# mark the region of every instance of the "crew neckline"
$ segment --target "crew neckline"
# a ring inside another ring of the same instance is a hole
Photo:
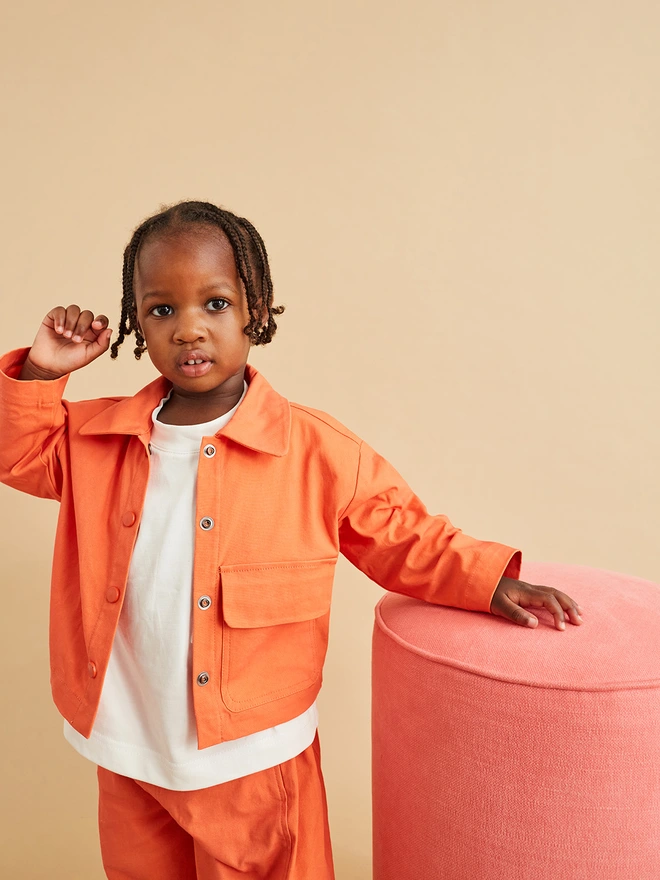
[[[172,388],[152,412],[152,427],[150,441],[150,445],[158,450],[177,452],[198,452],[201,439],[205,436],[213,435],[228,423],[245,396],[248,387],[248,383],[244,380],[243,392],[237,404],[229,411],[213,420],[187,425],[173,425],[161,422],[156,417],[172,393]]]

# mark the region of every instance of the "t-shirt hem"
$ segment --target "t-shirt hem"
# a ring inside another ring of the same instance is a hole
[[[273,767],[298,755],[313,742],[318,724],[318,710],[315,703],[304,713],[286,724],[286,736],[278,735],[278,729],[274,728],[251,735],[254,739],[246,750],[245,737],[219,744],[211,755],[206,748],[199,751],[198,755],[179,765],[151,749],[122,742],[93,733],[89,739],[83,737],[64,719],[64,737],[80,755],[109,771],[170,790],[188,791],[206,788]]]

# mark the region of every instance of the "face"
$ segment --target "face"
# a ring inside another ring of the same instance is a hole
[[[134,284],[138,321],[147,345],[148,354],[157,370],[174,384],[173,394],[205,402],[242,393],[244,370],[251,342],[243,331],[250,318],[245,294],[230,243],[221,230],[193,226],[190,231],[148,239],[140,250],[134,273]]]

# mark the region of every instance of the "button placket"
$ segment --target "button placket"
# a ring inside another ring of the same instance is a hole
[[[217,443],[205,441],[202,446],[199,466],[198,517],[197,523],[202,532],[209,533],[207,538],[201,539],[206,551],[217,555],[216,543],[218,538],[215,517],[207,514],[202,515],[205,509],[216,514],[215,505],[217,499],[215,490],[216,480],[200,479],[204,471],[208,467],[207,476],[211,475],[216,466],[211,460],[220,458],[220,451]],[[191,637],[191,647],[195,642],[195,648],[193,654],[194,668],[204,670],[194,674],[194,681],[196,688],[208,687],[207,695],[215,686],[211,679],[208,663],[213,663],[213,647],[207,644],[210,633],[209,627],[213,627],[212,613],[197,618],[193,625],[195,632]],[[196,585],[199,592],[195,601],[199,614],[211,608],[215,599],[205,591],[212,586],[203,575]],[[209,698],[200,694],[195,698],[204,700]]]

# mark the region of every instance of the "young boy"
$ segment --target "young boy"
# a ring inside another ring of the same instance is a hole
[[[579,606],[559,590],[519,582],[521,551],[466,536],[443,516],[433,516],[388,462],[330,415],[286,400],[246,361],[252,344],[269,343],[276,329],[267,251],[251,223],[206,202],[183,202],[144,221],[125,250],[122,315],[113,358],[126,335],[136,334],[136,358],[146,350],[161,376],[132,397],[69,402],[61,399],[69,374],[107,351],[111,336],[106,317],[72,305],[49,310],[30,349],[18,349],[0,358],[0,480],[23,491],[60,501],[51,590],[51,683],[69,743],[98,766],[100,846],[107,877],[175,880],[186,878],[277,878],[327,880],[334,877],[318,739],[316,705],[326,651],[333,575],[339,552],[384,588],[432,602],[494,613],[531,627],[538,622],[523,606],[548,608],[558,629],[581,622]]]

